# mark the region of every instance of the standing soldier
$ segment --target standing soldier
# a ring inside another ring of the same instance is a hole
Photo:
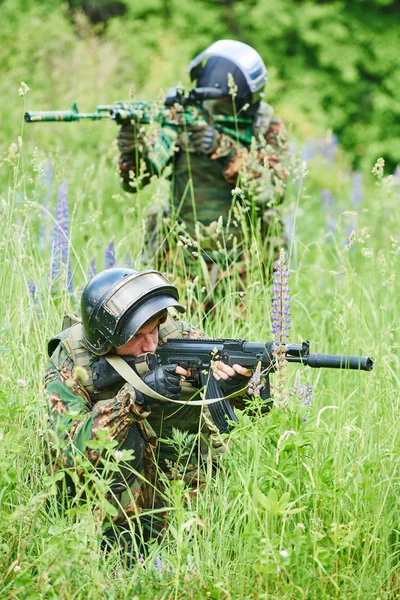
[[[203,104],[209,115],[209,121],[183,131],[171,126],[161,128],[148,137],[131,122],[122,126],[118,136],[118,144],[121,155],[119,165],[125,191],[135,192],[138,179],[143,185],[154,174],[159,175],[168,162],[173,164],[172,177],[173,217],[184,224],[185,230],[206,254],[213,261],[221,246],[228,250],[236,248],[236,256],[231,255],[234,262],[240,255],[246,232],[258,228],[264,247],[263,260],[270,264],[277,249],[284,244],[283,226],[276,206],[282,202],[287,174],[286,166],[288,154],[285,126],[274,114],[273,108],[262,100],[264,88],[267,82],[267,71],[261,56],[251,47],[239,41],[219,40],[202,52],[191,62],[188,71],[197,88],[214,88],[222,91],[218,100],[206,100]],[[252,144],[243,142],[246,126],[239,122],[230,135],[213,126],[213,115],[251,119]],[[145,160],[148,177],[139,176],[140,160]]]

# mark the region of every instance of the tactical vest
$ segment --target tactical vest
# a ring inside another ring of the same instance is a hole
[[[219,217],[223,214],[225,226],[228,220],[228,216],[232,203],[232,187],[225,179],[223,173],[232,157],[228,155],[217,160],[211,160],[208,155],[196,153],[190,146],[190,138],[181,133],[179,144],[185,149],[175,155],[174,162],[173,195],[176,215],[179,220],[185,223],[188,233],[196,240],[196,223],[199,222],[200,234],[203,238],[201,244],[203,249],[210,250],[216,249],[215,238],[215,232],[208,229],[209,225],[218,221]],[[269,130],[273,117],[273,109],[269,104],[261,102],[253,120],[253,134],[257,141],[260,135],[264,137]],[[242,235],[241,228],[231,218],[229,232],[240,241]],[[232,241],[225,240],[225,244],[230,248]]]

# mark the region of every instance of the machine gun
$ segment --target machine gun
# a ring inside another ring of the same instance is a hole
[[[218,383],[212,375],[211,368],[213,361],[220,360],[231,366],[238,364],[253,370],[260,364],[265,381],[261,396],[266,401],[271,397],[270,393],[269,374],[275,370],[276,364],[273,342],[266,343],[250,342],[238,339],[216,339],[212,340],[184,339],[168,340],[157,348],[156,353],[145,355],[148,368],[153,369],[160,365],[177,364],[193,372],[195,386],[205,389],[205,400],[221,398],[221,400],[209,404],[209,409],[216,425],[221,433],[229,431],[229,421],[238,422],[229,400],[224,395]],[[297,363],[315,368],[326,368],[360,370],[369,371],[373,369],[373,360],[366,356],[349,356],[329,354],[317,354],[309,352],[310,343],[307,339],[300,344],[287,344],[284,349],[285,359],[288,363]],[[124,381],[114,368],[108,364],[106,358],[102,357],[92,364],[94,391],[99,392]],[[137,361],[135,357],[123,356],[124,360],[134,369]]]
[[[209,112],[204,109],[203,104],[204,100],[215,100],[221,97],[221,90],[214,88],[195,88],[185,95],[183,91],[175,87],[170,87],[162,103],[143,101],[118,101],[112,104],[97,106],[93,113],[80,113],[76,102],[72,104],[71,110],[57,111],[27,111],[24,116],[26,122],[31,123],[56,122],[70,122],[84,120],[96,120],[111,119],[119,125],[130,122],[141,124],[159,123],[161,126],[166,125],[175,126],[180,129],[191,128],[202,122],[210,123],[219,131],[232,136],[237,140],[246,144],[251,144],[253,132],[252,125],[253,121],[249,118],[216,115],[210,116]],[[237,130],[245,128],[244,133]]]

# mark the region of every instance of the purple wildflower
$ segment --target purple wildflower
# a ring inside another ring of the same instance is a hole
[[[393,175],[393,180],[396,192],[398,197],[400,196],[400,166],[398,165],[397,165],[394,170]]]
[[[39,303],[38,295],[38,291],[35,283],[31,281],[28,281],[27,283],[30,303],[34,309],[34,310],[39,317],[43,316],[42,315],[42,312]]]
[[[52,193],[53,166],[51,161],[48,162],[43,174],[42,181],[44,185],[46,190],[44,198],[42,203],[43,211],[44,215],[47,211]],[[39,233],[39,247],[42,251],[44,249],[46,244],[45,239],[45,231],[46,229],[45,224],[44,217],[43,217],[40,224]]]
[[[275,262],[275,267],[273,275],[273,280],[272,321],[272,330],[274,345],[279,346],[285,345],[288,337],[288,332],[291,320],[290,303],[291,297],[288,282],[289,274],[289,270],[285,263],[285,257],[284,250],[281,250],[279,260]]]
[[[250,378],[248,384],[248,393],[249,395],[260,396],[260,393],[263,386],[263,383],[261,379],[260,369],[256,369],[253,374]]]
[[[88,270],[88,280],[89,280],[97,274],[96,259],[93,257],[90,262]]]
[[[69,221],[69,215],[67,191],[67,185],[64,181],[59,188],[55,221],[52,234],[52,261],[50,275],[51,282],[55,282],[61,278],[66,276],[68,292],[73,293],[73,285],[70,256]]]
[[[31,282],[33,281],[29,281],[27,282],[29,294],[32,300],[35,305],[38,303],[37,293],[37,289],[35,283]]]
[[[125,253],[124,262],[124,266],[128,268],[132,268],[132,260],[128,252]]]
[[[353,172],[352,181],[351,206],[356,210],[358,210],[362,202],[363,198],[363,193],[362,174],[360,171]]]
[[[276,406],[286,410],[289,402],[289,399],[285,383],[287,376],[286,346],[291,319],[289,285],[288,287],[289,270],[285,263],[285,252],[281,248],[279,260],[275,264],[275,269],[273,275],[273,283],[272,318],[273,352],[275,367],[275,383],[272,392]]]
[[[116,263],[115,252],[114,242],[115,241],[111,240],[107,247],[104,255],[105,265],[105,269],[108,269],[114,267]]]
[[[307,140],[304,145],[302,150],[301,157],[302,161],[304,161],[308,164],[311,160],[313,157],[315,149],[314,141],[312,140]]]
[[[324,156],[327,161],[330,165],[333,165],[335,161],[338,145],[338,138],[336,135],[332,134],[329,139],[330,140],[325,143],[324,152]]]
[[[158,555],[155,559],[155,565],[157,569],[157,570],[162,571],[162,562],[160,557]]]
[[[306,407],[306,413],[307,413],[312,400],[312,396],[314,389],[313,385],[309,384],[301,385],[299,373],[297,374],[292,391],[290,393],[290,397],[297,397],[299,404]],[[306,416],[305,415],[301,421],[306,422]]]
[[[326,227],[327,232],[332,233],[335,231],[335,224],[334,213],[335,201],[331,191],[328,189],[323,189],[321,192],[321,201],[322,207],[327,214]]]

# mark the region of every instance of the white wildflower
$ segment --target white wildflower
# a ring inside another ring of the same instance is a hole
[[[372,174],[377,177],[379,178],[383,178],[384,168],[385,162],[383,158],[378,158],[373,168],[372,169]]]
[[[21,81],[21,86],[18,91],[18,94],[23,97],[27,95],[27,94],[30,90],[30,89],[26,83],[22,82]]]
[[[366,258],[371,258],[373,255],[373,253],[371,249],[367,248],[362,248],[361,250],[361,254]]]

